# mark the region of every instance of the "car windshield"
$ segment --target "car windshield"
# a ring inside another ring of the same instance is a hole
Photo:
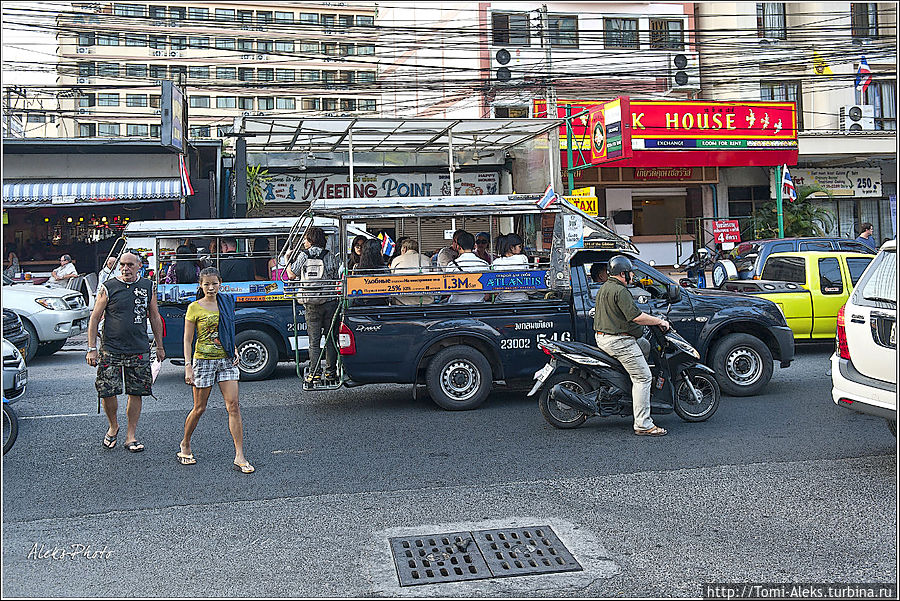
[[[862,288],[862,294],[864,299],[876,301],[883,301],[896,304],[897,297],[896,288],[896,278],[897,274],[896,251],[887,251],[882,253],[880,262],[876,257],[876,264],[872,269]]]

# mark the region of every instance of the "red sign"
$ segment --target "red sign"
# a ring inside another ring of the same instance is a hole
[[[632,131],[632,138],[679,140],[792,140],[796,143],[797,134],[796,111],[794,102],[724,102],[702,101],[641,101],[635,100],[630,102]]]
[[[627,96],[590,108],[591,163],[607,162],[632,157],[631,139],[629,133],[631,129],[626,127],[629,113],[629,100]]]
[[[724,243],[728,242],[737,243],[741,242],[739,222],[736,220],[717,220],[713,222],[713,229],[714,241],[717,243]]]

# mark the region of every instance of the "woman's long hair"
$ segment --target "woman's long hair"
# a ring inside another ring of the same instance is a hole
[[[177,283],[195,283],[199,282],[197,271],[197,261],[189,257],[196,256],[196,252],[191,250],[190,246],[186,245],[180,245],[176,248],[175,255],[175,274]]]
[[[207,267],[200,272],[198,282],[202,282],[203,276],[213,276],[217,278],[221,285],[222,278],[218,269],[214,267]],[[196,297],[198,301],[206,296],[201,286],[198,286],[198,289]]]
[[[519,245],[524,245],[524,241],[521,236],[515,233],[511,233],[505,236],[504,243],[505,247],[500,255],[506,256],[512,252],[512,248]]]
[[[353,250],[359,242],[364,244],[367,239],[364,235],[356,235],[353,240],[350,249],[348,263],[348,267],[352,270],[359,262],[359,256]]]
[[[382,254],[382,247],[381,242],[377,239],[367,239],[361,250],[359,261],[355,268],[362,270],[370,270],[385,268],[384,256]]]

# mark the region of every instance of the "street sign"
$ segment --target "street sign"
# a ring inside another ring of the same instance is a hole
[[[714,241],[721,244],[728,243],[737,243],[741,242],[739,221],[735,220],[717,220],[713,222],[713,229]]]

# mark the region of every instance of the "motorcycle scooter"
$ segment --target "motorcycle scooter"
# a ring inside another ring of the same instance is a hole
[[[633,416],[631,378],[620,362],[597,347],[578,342],[545,340],[538,344],[550,358],[548,364],[534,374],[536,382],[528,397],[540,390],[539,407],[544,418],[553,426],[563,429],[577,428],[590,417]],[[650,349],[648,361],[652,375],[651,394],[651,414],[665,414],[673,411],[686,422],[698,422],[708,420],[717,410],[721,394],[712,369],[700,363],[700,354],[673,329],[664,332],[659,326],[647,326]],[[666,304],[676,304],[680,297],[680,286],[668,285]]]

